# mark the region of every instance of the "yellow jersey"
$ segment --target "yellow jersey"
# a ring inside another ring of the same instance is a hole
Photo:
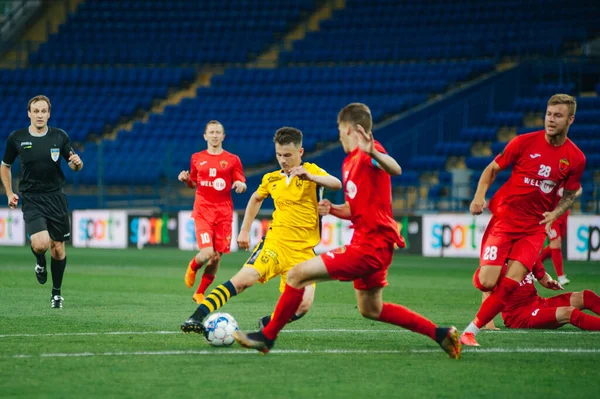
[[[323,191],[322,187],[311,181],[302,180],[296,176],[291,178],[282,171],[278,170],[264,175],[261,183],[257,190],[258,194],[263,198],[271,196],[274,202],[275,209],[272,215],[271,225],[266,235],[266,240],[273,241],[298,249],[313,248],[319,243],[321,232],[321,221],[317,209],[318,202],[322,199]],[[302,166],[311,174],[322,176],[329,175],[326,171],[312,163],[305,162]]]

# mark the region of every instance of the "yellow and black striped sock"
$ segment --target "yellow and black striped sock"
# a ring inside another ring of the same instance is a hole
[[[198,307],[192,316],[194,318],[198,320],[203,320],[206,316],[222,307],[229,299],[237,294],[236,290],[230,280],[220,285],[219,285],[208,294]]]

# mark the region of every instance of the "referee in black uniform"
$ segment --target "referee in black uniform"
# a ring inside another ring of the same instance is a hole
[[[51,256],[52,292],[50,305],[54,308],[62,308],[63,302],[61,288],[66,262],[65,241],[69,240],[71,235],[67,201],[63,191],[64,175],[61,169],[61,157],[67,160],[70,168],[75,171],[80,171],[83,166],[81,159],[73,150],[68,136],[65,131],[46,125],[50,116],[51,102],[45,95],[38,95],[28,102],[28,115],[31,122],[29,127],[13,131],[8,137],[0,171],[1,179],[7,195],[9,208],[16,209],[20,197],[12,191],[12,181],[11,166],[18,156],[21,168],[21,177],[19,187],[22,198],[22,210],[27,232],[31,240],[31,249],[36,258],[35,274],[39,283],[44,284],[47,279],[46,251],[50,248]]]

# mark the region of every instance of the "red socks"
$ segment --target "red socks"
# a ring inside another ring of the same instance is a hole
[[[196,272],[197,271],[204,265],[202,264],[198,264],[196,261],[195,257],[194,257],[191,262],[191,269]]]
[[[563,264],[563,258],[562,249],[560,248],[555,248],[551,249],[551,254],[552,260],[556,273],[557,276],[562,276],[564,275]]]
[[[546,246],[542,251],[538,259],[539,259],[539,261],[543,262],[551,256],[551,251],[552,249],[548,246]]]
[[[436,326],[433,322],[419,314],[409,309],[397,304],[388,303],[384,303],[378,321],[393,324],[427,336],[434,340],[436,339]]]
[[[600,317],[589,315],[578,309],[574,309],[570,318],[570,323],[575,326],[583,330],[594,331],[600,331]],[[584,308],[588,309],[597,314],[600,314],[600,297],[590,290],[583,290],[583,296]]]
[[[209,286],[211,285],[215,278],[215,275],[208,274],[204,273],[202,276],[202,278],[198,288],[196,291],[196,293],[204,294]]]
[[[598,315],[600,315],[600,297],[590,290],[584,290],[583,293],[584,308],[590,310]]]
[[[504,277],[497,288],[482,304],[473,322],[477,328],[481,328],[494,319],[494,317],[502,311],[506,302],[507,302],[509,296],[519,287],[519,283],[509,278]]]
[[[268,339],[272,340],[276,339],[278,334],[293,316],[300,305],[301,304],[305,289],[303,288],[297,289],[286,284],[285,289],[276,306],[272,319],[266,327],[262,330],[264,335]]]
[[[578,309],[574,309],[571,315],[570,319],[570,323],[575,326],[583,330],[594,331],[600,331],[600,317],[589,315],[582,312]]]

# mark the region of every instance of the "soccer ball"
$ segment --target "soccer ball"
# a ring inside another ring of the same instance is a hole
[[[238,330],[238,325],[234,318],[229,313],[213,313],[204,323],[206,330],[206,338],[209,344],[216,347],[223,346],[228,346],[232,345],[234,341],[233,334],[234,331]]]

